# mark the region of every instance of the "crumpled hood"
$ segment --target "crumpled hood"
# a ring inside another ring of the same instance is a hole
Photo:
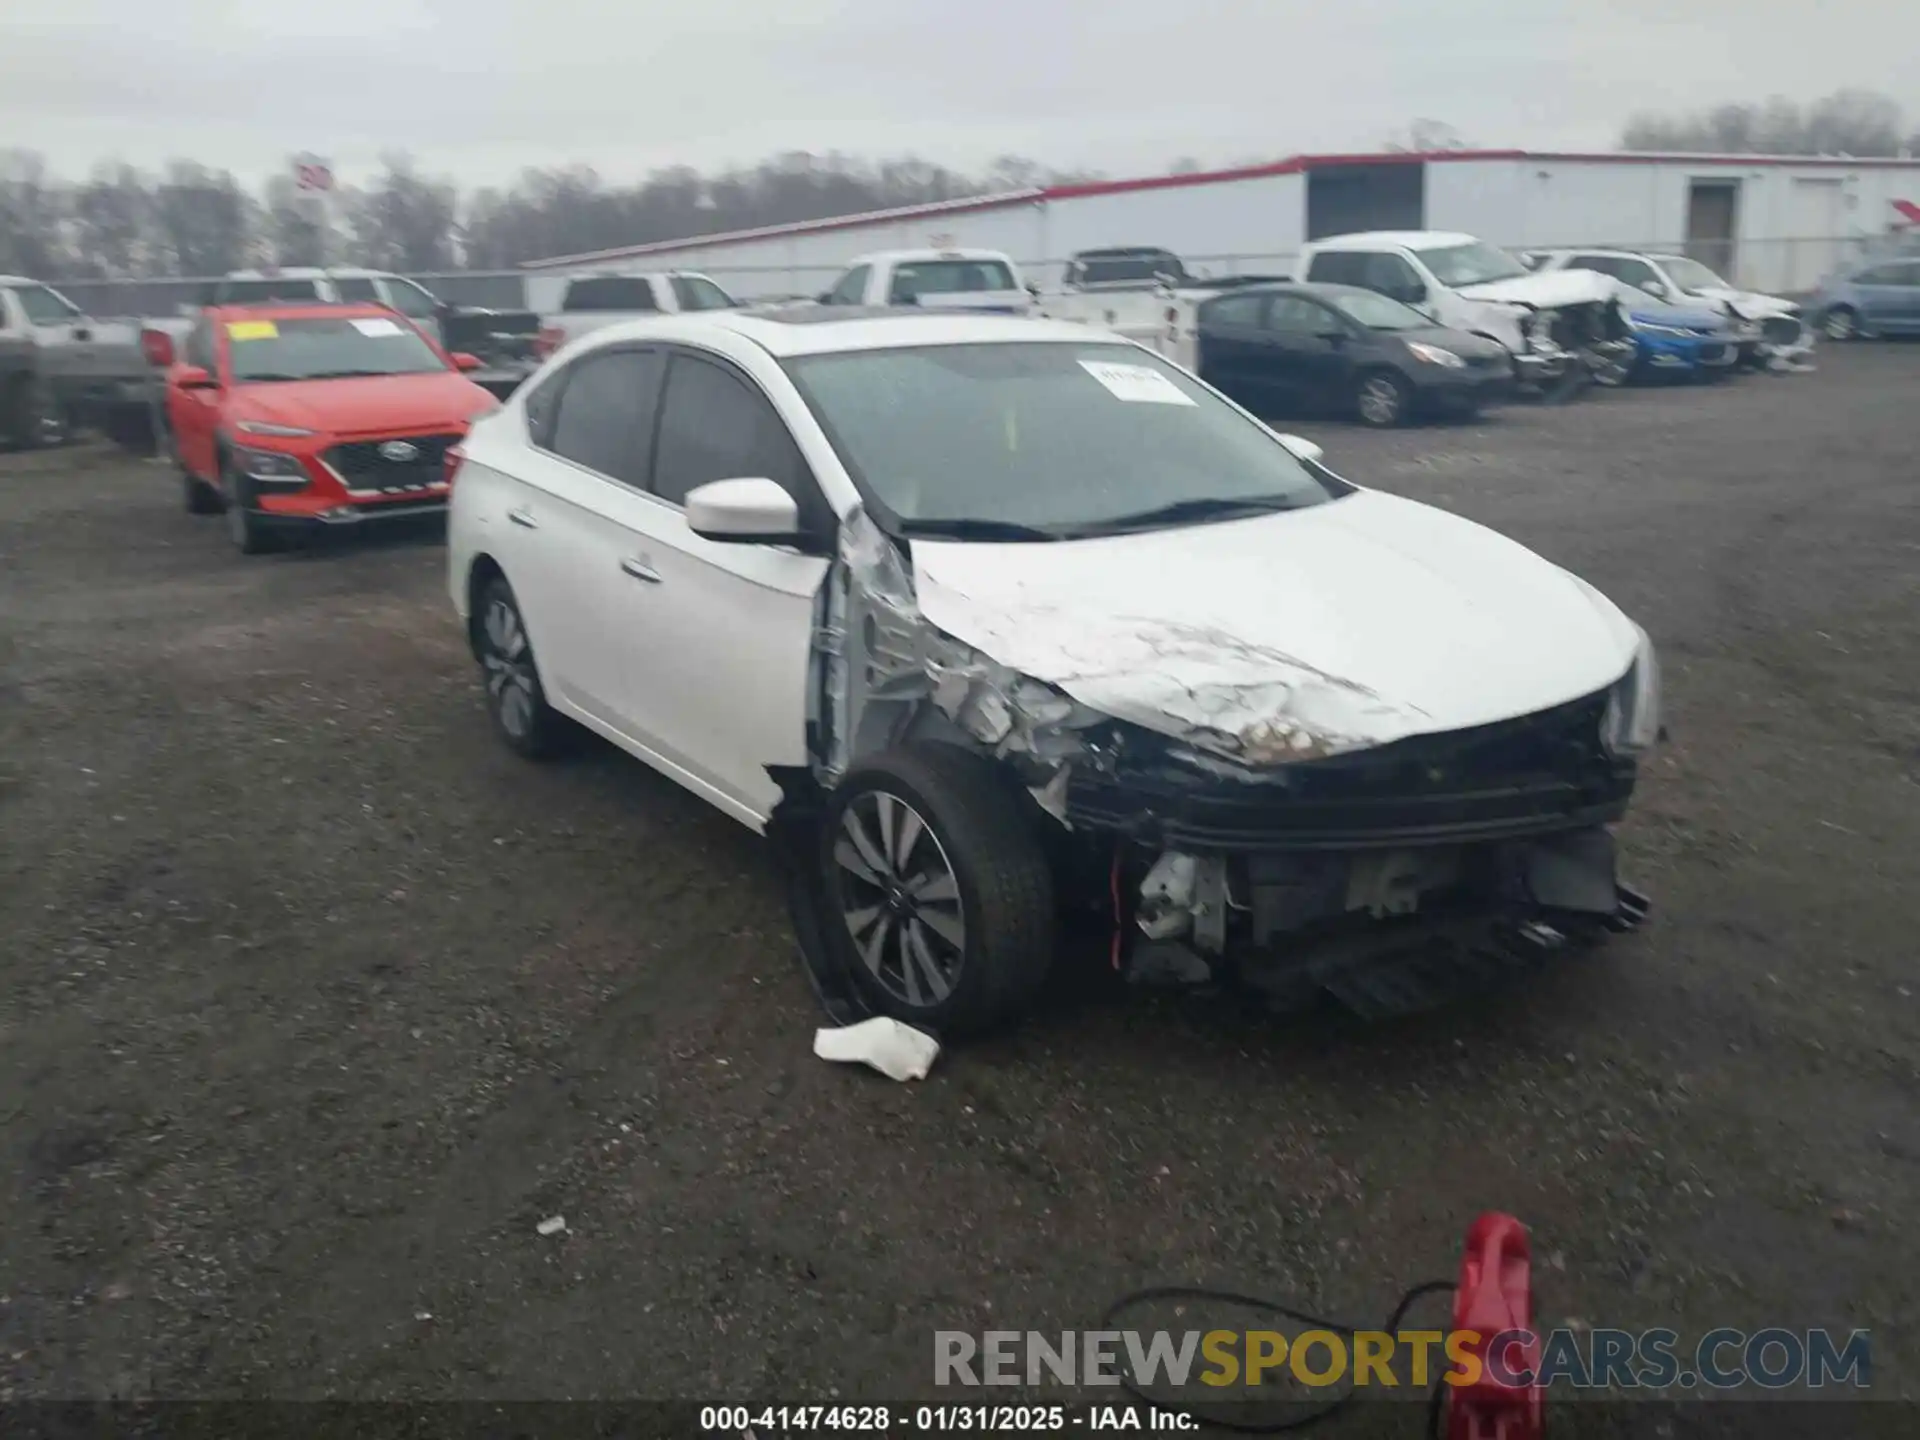
[[[1462,287],[1456,293],[1473,300],[1504,301],[1548,309],[1580,304],[1603,302],[1613,298],[1616,292],[1612,278],[1593,271],[1570,269],[1530,274],[1512,279]]]
[[[1384,743],[1413,734],[1461,729],[1527,714],[1595,692],[1624,675],[1638,643],[1635,627],[1594,589],[1509,539],[1449,513],[1378,492],[1361,491],[1303,511],[1140,534],[1055,543],[910,542],[918,605],[927,621],[999,663],[1055,686],[1085,706],[1234,758],[1261,763]]]
[[[454,371],[408,375],[244,384],[238,387],[228,407],[228,419],[264,421],[331,434],[452,431],[461,429],[470,417],[496,403],[488,392]]]
[[[1730,303],[1744,317],[1753,319],[1795,315],[1798,308],[1794,302],[1780,297],[1725,287],[1711,287],[1687,293],[1704,300]]]

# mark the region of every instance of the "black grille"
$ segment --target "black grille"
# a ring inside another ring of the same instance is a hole
[[[1141,839],[1219,849],[1346,849],[1410,843],[1502,839],[1603,823],[1623,813],[1636,781],[1636,766],[1607,755],[1599,737],[1608,694],[1603,692],[1543,712],[1483,727],[1410,739],[1350,754],[1278,767],[1241,778],[1216,777],[1169,758],[1166,741],[1134,731],[1112,774],[1076,768],[1069,782],[1067,813],[1075,823],[1139,834]]]
[[[402,493],[434,484],[442,479],[445,452],[462,438],[455,433],[388,437],[339,445],[325,452],[326,461],[351,490],[380,491],[384,493]],[[392,460],[381,454],[381,448],[397,441],[411,445],[418,453],[407,460]]]

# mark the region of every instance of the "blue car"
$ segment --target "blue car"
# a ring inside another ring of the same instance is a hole
[[[1740,341],[1725,313],[1700,307],[1675,305],[1622,281],[1620,291],[1622,311],[1635,343],[1635,352],[1612,383],[1661,375],[1695,378],[1723,375],[1740,357]]]
[[[1920,334],[1920,255],[1856,262],[1824,280],[1808,306],[1825,338],[1841,341],[1864,337]]]

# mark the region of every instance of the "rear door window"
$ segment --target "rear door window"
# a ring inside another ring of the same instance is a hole
[[[595,472],[643,489],[648,483],[648,457],[665,359],[663,352],[651,349],[625,349],[593,353],[569,367],[565,386],[559,391],[548,446],[554,453]]]
[[[1322,251],[1312,257],[1306,279],[1316,282],[1362,286],[1365,255],[1355,252]]]
[[[358,302],[384,303],[372,279],[368,277],[338,277],[333,281],[341,300]]]
[[[1225,297],[1206,303],[1199,312],[1199,323],[1204,326],[1230,327],[1234,326],[1251,327],[1260,325],[1267,296],[1256,294]]]

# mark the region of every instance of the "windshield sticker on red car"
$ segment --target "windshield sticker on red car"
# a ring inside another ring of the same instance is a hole
[[[352,326],[362,335],[376,338],[400,336],[404,333],[398,323],[393,320],[382,318],[351,319]]]
[[[1148,403],[1193,406],[1196,402],[1182,391],[1163,373],[1149,367],[1119,363],[1082,360],[1078,364],[1117,399],[1131,403]]]
[[[268,320],[230,321],[226,328],[231,341],[251,341],[277,338],[279,333],[275,322]]]

